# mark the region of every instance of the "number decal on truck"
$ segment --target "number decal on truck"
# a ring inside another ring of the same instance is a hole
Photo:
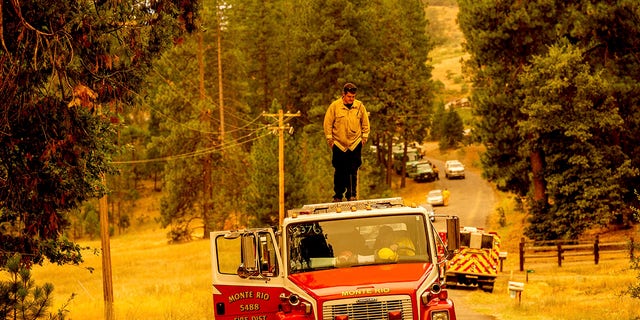
[[[259,304],[242,304],[244,305],[240,305],[240,311],[243,312],[256,311],[260,310],[260,308]]]

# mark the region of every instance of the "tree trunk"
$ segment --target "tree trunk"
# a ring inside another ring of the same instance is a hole
[[[530,153],[530,158],[532,173],[533,188],[534,188],[533,196],[535,201],[545,203],[547,202],[546,195],[546,185],[543,172],[544,168],[544,159],[543,154],[541,150],[535,150]]]

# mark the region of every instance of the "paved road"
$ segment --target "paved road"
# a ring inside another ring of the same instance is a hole
[[[480,177],[480,173],[467,170],[465,179],[450,180],[445,178],[443,170],[444,162],[434,159],[430,159],[440,170],[440,180],[429,183],[416,183],[407,178],[403,197],[407,200],[421,204],[426,202],[427,190],[447,188],[451,192],[450,203],[445,207],[439,206],[435,208],[436,214],[457,215],[460,219],[461,226],[485,227],[489,216],[495,204],[495,196],[492,186]],[[450,298],[455,302],[457,319],[462,320],[495,320],[495,317],[476,313],[472,308],[473,302],[470,298],[471,290],[462,288],[448,288]]]
[[[450,203],[447,207],[435,207],[436,213],[456,215],[460,217],[461,226],[486,227],[487,218],[493,209],[495,203],[495,199],[493,189],[486,181],[482,179],[479,173],[473,172],[466,170],[465,179],[454,179],[450,180],[445,178],[443,172],[444,162],[433,159],[429,159],[440,168],[440,172],[441,179],[432,183],[432,189],[442,189],[446,188],[451,192]]]
[[[433,188],[448,189],[451,193],[450,202],[448,206],[444,207],[436,207],[435,212],[441,214],[446,214],[457,215],[460,219],[461,226],[466,226],[485,227],[487,224],[487,218],[493,209],[495,202],[494,192],[490,184],[481,178],[479,173],[466,170],[465,175],[465,179],[460,179],[450,180],[445,178],[443,170],[444,166],[444,162],[433,159],[429,159],[441,170],[441,179],[433,183]],[[451,298],[454,302],[456,306],[457,319],[462,320],[489,320],[496,319],[496,317],[479,314],[473,311],[471,307],[473,303],[469,298],[471,291],[461,288],[449,288],[448,291]]]

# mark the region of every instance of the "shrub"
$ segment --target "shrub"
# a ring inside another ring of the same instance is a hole
[[[0,270],[5,271],[9,276],[9,281],[0,281],[0,319],[29,320],[33,320],[46,318],[50,319],[61,320],[65,319],[64,314],[68,312],[65,308],[73,297],[73,294],[65,305],[55,314],[47,313],[53,300],[53,294],[54,287],[51,283],[46,283],[42,286],[36,286],[34,281],[31,277],[31,272],[25,265],[21,255],[15,254],[7,260],[6,264]]]

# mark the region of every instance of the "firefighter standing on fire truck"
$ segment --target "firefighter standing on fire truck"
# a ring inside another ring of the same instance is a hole
[[[368,114],[364,104],[359,100],[355,99],[357,88],[353,83],[346,83],[343,88],[342,97],[331,103],[326,112],[323,125],[325,137],[328,145],[332,151],[332,164],[335,169],[334,176],[334,191],[333,202],[340,202],[345,196],[348,201],[357,200],[357,172],[362,163],[361,157],[362,147],[368,140],[370,129]]]

